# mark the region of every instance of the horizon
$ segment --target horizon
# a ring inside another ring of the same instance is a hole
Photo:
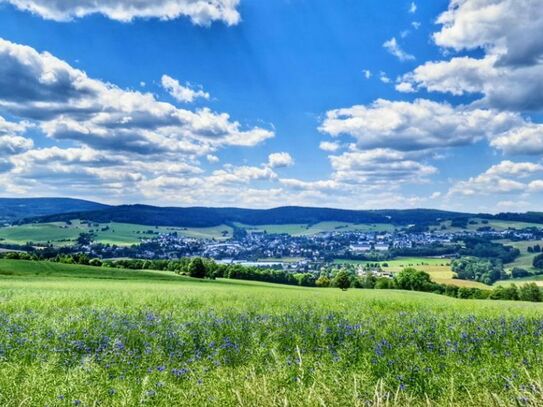
[[[0,196],[0,200],[4,199],[13,200],[45,200],[49,199],[62,200],[79,200],[111,207],[126,206],[146,206],[158,208],[191,209],[195,208],[210,209],[234,209],[264,211],[292,207],[308,209],[324,209],[350,211],[415,211],[430,211],[453,212],[469,215],[495,215],[507,213],[516,213],[520,214],[538,211],[520,211],[478,212],[454,211],[445,209],[426,207],[396,208],[390,208],[386,207],[369,209],[363,208],[321,206],[301,205],[284,205],[268,207],[255,207],[233,206],[204,206],[200,205],[184,206],[179,206],[152,204],[135,202],[131,203],[110,204],[99,201],[81,198],[64,196],[52,196],[16,197],[8,197]]]
[[[125,0],[112,4],[102,0],[76,6],[71,2],[0,0],[0,197],[26,198],[34,195],[65,196],[113,205],[134,204],[168,207],[230,207],[260,209],[294,206],[355,210],[402,209],[432,209],[470,213],[537,212],[543,199],[543,9],[536,0],[440,0],[433,2],[403,1],[384,4],[376,0],[361,2],[294,1],[250,2],[243,0],[160,0],[160,7],[143,4],[135,7]]]

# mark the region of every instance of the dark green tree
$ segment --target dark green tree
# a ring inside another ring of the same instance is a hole
[[[534,282],[522,285],[519,290],[519,296],[521,301],[541,302],[543,300],[543,296],[540,288],[535,284]]]
[[[334,286],[339,288],[345,291],[346,290],[351,286],[351,280],[349,274],[344,270],[342,270],[338,272],[334,278],[333,283]]]
[[[543,254],[538,254],[540,255],[535,256],[533,260],[533,267],[538,269],[543,270]]]
[[[204,278],[206,275],[206,268],[202,259],[198,257],[192,259],[189,265],[188,270],[190,276],[196,278]]]

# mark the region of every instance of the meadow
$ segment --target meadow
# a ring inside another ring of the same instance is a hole
[[[543,304],[455,299],[432,294],[389,290],[348,290],[307,288],[230,280],[202,281],[165,273],[99,269],[82,266],[48,264],[49,269],[42,271],[44,263],[0,260],[0,406],[96,406],[170,405],[205,406],[371,406],[441,405],[456,406],[507,405],[542,405],[543,393]]]
[[[105,224],[89,224],[76,220],[70,223],[60,222],[28,224],[0,228],[0,242],[11,244],[24,244],[31,242],[38,244],[50,243],[56,246],[66,246],[74,244],[80,234],[92,232],[95,236],[94,240],[99,243],[126,246],[139,243],[144,238],[151,238],[160,233],[176,233],[190,238],[223,240],[232,237],[233,230],[230,226],[222,225],[214,227],[196,228],[174,227],[159,227],[112,222]]]
[[[402,257],[392,260],[388,260],[379,262],[375,262],[362,260],[357,260],[335,259],[334,264],[351,264],[355,265],[380,264],[383,271],[388,271],[394,273],[399,272],[405,268],[412,267],[422,271],[427,272],[436,283],[454,285],[462,287],[489,288],[487,285],[474,281],[457,279],[453,278],[454,273],[451,268],[450,259],[435,258],[427,257]]]
[[[352,232],[356,231],[361,232],[373,232],[392,231],[396,228],[391,224],[357,224],[345,222],[330,222],[321,222],[314,224],[299,224],[255,225],[236,224],[237,226],[245,228],[249,232],[265,232],[271,234],[288,234],[292,236],[308,236],[326,232]]]

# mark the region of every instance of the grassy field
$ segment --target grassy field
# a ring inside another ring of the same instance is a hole
[[[543,305],[530,303],[459,300],[431,294],[400,291],[316,289],[227,280],[199,281],[164,273],[93,269],[81,266],[1,261],[0,288],[0,406],[132,406],[136,405],[171,406],[392,406],[425,405],[470,406],[541,405],[543,400]]]
[[[490,288],[484,284],[478,282],[465,280],[453,279],[454,274],[451,268],[449,259],[430,258],[418,257],[419,258],[412,257],[408,258],[399,258],[392,260],[378,262],[381,266],[383,270],[395,273],[400,271],[408,267],[413,267],[419,270],[429,273],[433,281],[443,284],[448,284],[465,287]],[[374,264],[377,262],[337,259],[333,262],[337,264],[355,264],[364,265],[369,263]],[[383,264],[387,264],[386,268]]]
[[[156,236],[160,233],[169,233],[176,232],[187,237],[223,240],[232,237],[232,228],[225,225],[215,227],[201,228],[158,227],[120,223],[96,224],[91,225],[73,220],[70,224],[62,222],[22,225],[0,228],[0,242],[15,244],[23,244],[30,242],[37,244],[51,243],[56,246],[70,245],[76,240],[80,233],[92,231],[96,235],[95,240],[100,243],[122,246],[137,244],[141,239]]]
[[[489,226],[498,231],[501,231],[509,229],[521,229],[531,227],[543,228],[542,224],[524,222],[520,222],[501,220],[486,220],[487,223],[483,223],[483,219],[477,218],[471,218],[470,221],[477,222],[473,224],[468,222],[467,229],[470,230],[476,230],[481,227]],[[436,230],[440,230],[443,225],[448,231],[460,231],[465,229],[454,227],[451,226],[451,221],[444,221],[438,226],[431,227],[431,229]]]
[[[340,232],[359,231],[363,232],[378,231],[394,231],[394,226],[390,224],[357,224],[342,222],[320,222],[320,223],[308,225],[309,224],[265,225],[260,225],[256,226],[240,224],[237,225],[244,228],[250,232],[265,232],[271,234],[288,234],[295,236],[314,235],[323,232]]]

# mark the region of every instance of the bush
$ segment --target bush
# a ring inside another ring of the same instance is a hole
[[[538,254],[540,255],[535,256],[533,260],[533,267],[539,269],[539,270],[543,270],[543,254]]]

